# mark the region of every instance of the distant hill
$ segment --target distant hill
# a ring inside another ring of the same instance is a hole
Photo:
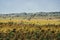
[[[44,19],[60,19],[60,12],[40,12],[32,13],[28,13],[22,12],[24,13],[17,13],[5,14],[0,14],[0,17],[5,17],[6,18],[11,17],[15,18],[13,17],[21,17],[27,19],[31,19],[32,18],[37,19],[37,18],[41,19],[39,18]]]

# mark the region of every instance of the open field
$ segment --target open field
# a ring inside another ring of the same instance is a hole
[[[60,40],[60,20],[56,20],[58,19],[55,20],[56,19],[53,20],[39,19],[30,19],[32,20],[23,19],[25,20],[21,19],[10,19],[12,20],[6,19],[1,19],[0,22],[0,40]]]
[[[60,12],[38,12],[36,13],[19,13],[5,14],[0,14],[0,40],[60,40]]]

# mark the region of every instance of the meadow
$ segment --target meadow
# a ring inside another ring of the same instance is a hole
[[[49,20],[45,19],[33,19],[29,20],[25,19],[24,20],[22,19],[10,19],[12,20],[8,19],[0,19],[0,40],[60,40],[60,20],[58,19],[51,19],[53,20],[47,19]]]

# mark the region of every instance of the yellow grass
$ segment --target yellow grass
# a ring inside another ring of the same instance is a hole
[[[49,24],[56,24],[56,25],[60,24],[60,20],[58,19],[46,20],[48,19],[33,19],[29,20],[25,19],[10,19],[12,20],[6,19],[0,19],[0,22],[14,22],[18,23],[22,22],[26,23],[27,21],[27,23],[36,24],[44,25]]]
[[[10,19],[12,20],[6,19],[1,19],[0,22],[6,23],[7,22],[13,22],[18,23],[22,22],[26,24],[35,24],[42,25],[53,24],[57,25],[60,24],[60,20],[55,19],[53,20],[40,19],[30,19],[32,20],[23,19],[25,20],[21,19]],[[39,28],[35,27],[37,28],[33,27],[31,28],[27,27],[24,29],[24,27],[19,27],[21,28],[17,27],[16,29],[18,30],[21,29],[26,30],[29,29],[31,31]],[[13,28],[6,26],[8,27],[4,27],[0,29],[0,31],[6,32],[9,28],[11,31],[14,27],[15,28],[14,26]],[[47,30],[49,28],[44,27],[41,29]],[[52,28],[50,29],[52,30],[56,30],[54,29],[58,30],[60,29]],[[22,24],[22,26],[23,26],[23,25]]]

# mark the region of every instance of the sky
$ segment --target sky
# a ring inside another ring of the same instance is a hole
[[[51,12],[60,11],[60,0],[0,0],[0,13],[15,13],[28,12]]]

